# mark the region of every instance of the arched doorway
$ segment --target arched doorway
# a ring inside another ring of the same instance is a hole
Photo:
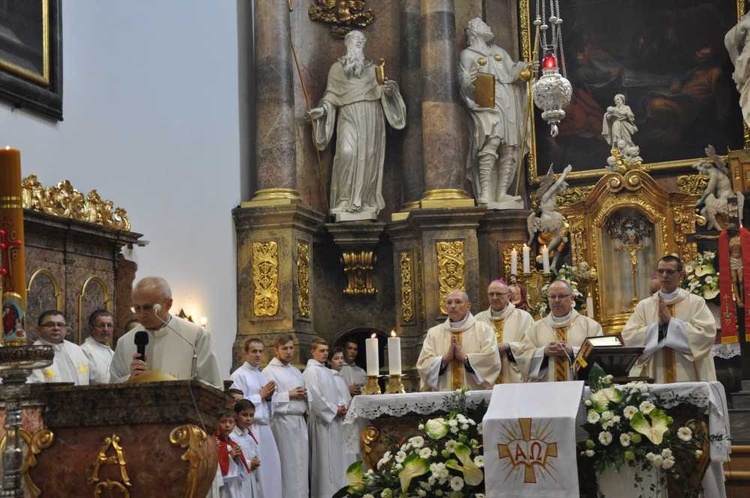
[[[334,342],[333,347],[337,346],[345,349],[347,342],[355,342],[358,347],[358,354],[355,363],[363,369],[367,369],[366,363],[365,340],[375,334],[378,339],[378,348],[379,364],[382,370],[385,365],[385,350],[387,343],[388,333],[374,328],[361,327],[346,331],[338,336]]]

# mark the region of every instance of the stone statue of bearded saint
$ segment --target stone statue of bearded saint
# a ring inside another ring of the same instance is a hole
[[[519,161],[527,149],[526,144],[520,144],[529,135],[523,132],[529,125],[524,77],[532,74],[526,70],[531,64],[524,62],[514,62],[505,50],[491,43],[494,36],[489,26],[479,18],[473,18],[467,25],[466,32],[468,47],[460,53],[459,70],[460,93],[470,113],[470,144],[467,162],[467,176],[471,181],[478,204],[487,205],[488,209],[524,209],[524,203],[521,196],[507,194],[517,172]],[[494,76],[494,107],[484,107],[477,102],[477,81],[480,74]]]
[[[326,91],[318,106],[308,111],[313,123],[314,143],[319,150],[325,149],[331,140],[338,111],[336,150],[333,162],[330,196],[330,213],[336,217],[336,221],[376,220],[379,212],[385,205],[382,193],[383,168],[385,155],[385,118],[394,129],[403,129],[406,121],[406,108],[397,83],[386,79],[381,85],[377,80],[375,66],[372,62],[364,59],[365,36],[362,32],[354,30],[347,34],[344,40],[347,52],[335,62],[329,70]]]

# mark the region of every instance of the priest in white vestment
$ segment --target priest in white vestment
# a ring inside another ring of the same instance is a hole
[[[622,336],[627,346],[644,346],[645,350],[631,371],[631,376],[648,376],[654,378],[658,384],[685,381],[717,381],[712,351],[716,336],[715,318],[702,298],[678,287],[684,276],[681,260],[674,256],[666,256],[659,260],[657,270],[662,288],[653,295],[640,301],[622,331]]]
[[[330,369],[334,376],[339,393],[339,397],[338,404],[346,406],[348,410],[352,400],[348,385],[341,373],[346,364],[344,357],[344,349],[336,346],[332,351],[332,355],[329,361]],[[359,453],[353,453],[345,452],[345,461],[346,467],[359,460]],[[360,424],[356,424],[359,434],[364,427]]]
[[[382,194],[383,169],[385,156],[385,129],[384,116],[394,129],[403,129],[406,122],[406,108],[396,82],[391,80],[378,82],[375,67],[372,62],[364,59],[365,35],[354,29],[345,36],[347,53],[332,65],[329,71],[326,90],[318,106],[308,111],[313,123],[314,143],[322,151],[332,139],[338,110],[338,123],[335,129],[337,138],[331,181],[330,212],[337,216],[337,221],[360,219],[374,219],[385,204]],[[355,217],[341,218],[348,215]]]
[[[308,395],[301,372],[291,363],[294,356],[294,344],[292,336],[284,334],[278,337],[275,342],[275,356],[263,371],[266,378],[275,383],[276,393],[273,399],[273,416],[271,420],[271,427],[278,449],[281,465],[281,473],[282,495],[286,498],[307,498],[309,493],[308,474],[309,467],[308,430],[304,416],[307,411]]]
[[[55,310],[50,310],[42,313],[38,320],[38,331],[39,339],[33,344],[52,346],[54,353],[54,358],[52,364],[46,368],[33,370],[29,378],[29,382],[36,383],[70,382],[76,385],[90,385],[90,362],[79,346],[64,339],[68,330],[66,320],[63,314]]]
[[[573,307],[573,290],[565,280],[557,280],[548,286],[547,295],[550,310],[550,314],[535,323],[527,334],[525,342],[530,356],[529,381],[568,381],[573,380],[571,367],[577,353],[586,338],[603,335],[603,330],[599,323],[577,312]]]
[[[337,491],[347,485],[345,448],[343,443],[342,420],[346,413],[346,406],[339,404],[339,392],[334,376],[325,363],[328,357],[328,344],[323,340],[318,338],[312,341],[311,350],[312,358],[308,360],[303,376],[309,393],[309,418],[308,422],[310,449],[311,498],[329,498]]]
[[[258,441],[261,465],[259,469],[260,484],[264,498],[282,498],[281,471],[280,457],[276,441],[270,425],[273,414],[273,400],[276,395],[277,389],[276,383],[265,376],[259,368],[264,356],[264,344],[260,339],[252,338],[246,341],[244,345],[244,356],[245,362],[231,374],[232,383],[231,388],[241,389],[245,398],[251,401],[255,406],[255,415],[252,431]]]
[[[91,369],[90,376],[91,384],[105,384],[110,382],[110,365],[115,352],[110,345],[114,328],[114,319],[112,314],[105,310],[99,309],[90,314],[88,321],[89,329],[89,335],[81,346],[81,348],[89,360]]]
[[[527,312],[517,308],[509,300],[509,287],[503,280],[495,280],[490,283],[487,292],[490,304],[490,308],[477,314],[475,320],[490,325],[495,333],[501,360],[501,372],[495,383],[514,383],[525,382],[528,372],[530,356],[524,354],[524,339],[534,322],[533,317]]]
[[[495,334],[491,327],[485,323],[477,321],[470,311],[471,304],[465,291],[453,290],[445,297],[445,307],[448,313],[448,319],[443,323],[429,329],[416,365],[421,381],[422,390],[448,391],[467,387],[471,389],[491,389],[500,373],[501,363]]]
[[[367,379],[367,375],[365,370],[355,363],[358,355],[359,348],[356,340],[352,338],[346,341],[344,347],[344,358],[346,362],[340,372],[348,387],[350,396],[361,395],[361,389],[365,384]]]
[[[206,330],[196,324],[172,315],[168,313],[173,303],[171,288],[162,277],[146,277],[138,282],[132,292],[132,309],[141,324],[119,338],[110,368],[110,377],[112,382],[122,382],[141,375],[148,370],[156,370],[180,380],[188,380],[194,377],[223,390],[223,383],[216,356],[213,351],[211,336]],[[139,331],[146,331],[149,339],[145,351],[146,361],[139,357],[134,340]],[[193,367],[193,358],[194,352],[197,358]]]

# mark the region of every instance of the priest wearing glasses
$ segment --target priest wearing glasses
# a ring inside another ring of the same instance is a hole
[[[110,369],[111,382],[122,382],[141,376],[147,371],[156,370],[180,380],[196,378],[221,389],[223,384],[218,365],[218,361],[213,351],[211,337],[202,327],[168,313],[173,303],[171,290],[165,279],[158,277],[146,277],[138,282],[132,291],[132,309],[141,325],[128,332],[119,339]],[[145,350],[145,359],[138,354],[135,342],[136,334],[146,331],[148,340]]]

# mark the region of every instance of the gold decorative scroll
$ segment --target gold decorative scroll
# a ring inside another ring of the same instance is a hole
[[[592,190],[594,186],[587,186],[585,187],[568,187],[562,194],[557,196],[557,207],[566,207],[586,199],[589,194]]]
[[[344,294],[360,296],[361,295],[373,295],[377,294],[377,290],[373,285],[373,271],[377,258],[374,251],[345,251],[341,253],[344,266],[344,271],[347,276],[348,284],[344,290]]]
[[[437,259],[438,267],[439,293],[440,311],[444,314],[448,314],[444,302],[448,293],[453,290],[465,290],[465,277],[464,273],[465,265],[465,254],[464,249],[465,245],[463,240],[458,240],[454,241],[448,241],[436,242]]]
[[[401,289],[402,323],[410,323],[414,321],[414,294],[412,278],[412,260],[409,251],[400,252]]]
[[[120,444],[120,437],[115,434],[106,438],[95,460],[91,474],[87,479],[88,484],[96,484],[94,488],[94,498],[101,496],[103,490],[117,489],[125,498],[130,497],[130,492],[127,488],[132,486],[127,470],[122,446]],[[121,481],[114,481],[108,478],[104,481],[100,481],[101,466],[116,465],[119,469]],[[114,450],[114,454],[108,455],[109,450]],[[111,490],[107,495],[111,495]]]
[[[708,184],[709,176],[701,174],[694,174],[692,175],[682,175],[677,177],[677,184],[679,191],[686,194],[699,196],[703,194]]]
[[[189,469],[185,489],[184,498],[197,498],[196,491],[206,470],[210,471],[212,469],[202,469],[205,463],[210,460],[208,456],[207,435],[201,428],[193,425],[183,425],[171,430],[169,437],[170,443],[181,448],[188,448],[180,458],[189,463]],[[215,474],[215,463],[213,471]]]
[[[359,28],[364,28],[371,24],[375,19],[372,9],[366,8],[365,0],[315,0],[314,5],[310,6],[308,13],[311,20],[317,22],[329,25],[335,37],[340,38],[344,38],[351,30]]]
[[[274,241],[252,243],[253,293],[253,311],[256,317],[275,316],[279,310],[279,275],[278,244]]]
[[[34,483],[29,473],[29,469],[36,467],[37,463],[36,456],[40,454],[43,450],[51,447],[55,440],[55,435],[50,429],[42,429],[36,432],[32,435],[23,429],[19,429],[19,434],[26,444],[29,449],[25,456],[21,472],[24,481],[28,490],[28,495],[34,497],[38,497],[42,495],[41,491]],[[2,440],[0,440],[0,453],[4,453],[7,442],[7,437],[3,436]]]
[[[422,251],[420,246],[416,246],[414,255],[415,259],[414,260],[415,278],[416,282],[415,289],[415,296],[418,300],[419,304],[419,320],[424,323],[426,314],[423,287],[423,282]]]
[[[298,315],[302,318],[310,318],[311,314],[310,293],[309,282],[310,278],[310,246],[309,242],[297,241],[297,259],[296,263],[297,271],[297,286],[298,290],[297,299]]]
[[[125,209],[119,207],[115,207],[113,201],[102,198],[95,189],[85,195],[74,188],[67,179],[52,187],[46,188],[38,180],[36,175],[32,174],[22,180],[22,200],[24,208],[52,215],[100,225],[113,229],[131,231],[131,224]]]

